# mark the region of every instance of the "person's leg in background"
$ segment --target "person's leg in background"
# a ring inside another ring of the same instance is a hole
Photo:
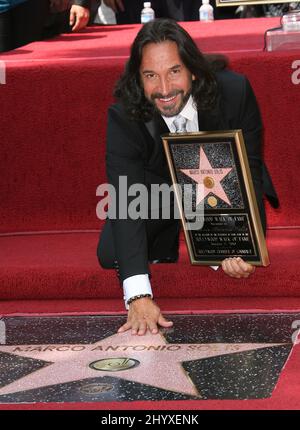
[[[18,5],[6,12],[0,14],[0,51],[6,51],[15,49],[42,38],[43,28],[45,20],[49,7],[49,0],[26,0],[26,1]]]
[[[215,0],[211,0],[211,4],[214,8],[214,15],[215,19],[234,19],[238,18],[238,15],[236,14],[237,6],[220,7],[216,7],[216,3]],[[198,18],[199,20],[199,16],[198,14]]]
[[[46,18],[49,12],[49,0],[27,0],[27,1],[17,6],[11,11],[12,15],[13,47],[12,49],[19,47],[43,38],[43,29]]]
[[[94,25],[96,18],[98,14],[98,10],[101,4],[101,0],[92,0],[90,10],[90,17],[88,26],[89,25]]]
[[[11,11],[9,10],[0,14],[0,52],[4,52],[13,49],[12,31],[11,24]]]
[[[48,39],[60,34],[65,33],[67,33],[71,32],[71,27],[69,23],[70,19],[70,8],[62,12],[50,13],[47,16],[43,30],[43,39]]]
[[[202,0],[185,0],[187,1],[182,1],[183,5],[183,9],[184,19],[186,21],[198,21],[199,19],[199,9],[202,4]]]
[[[43,39],[47,39],[55,36],[62,33],[68,33],[71,31],[70,20],[70,14],[71,2],[66,1],[61,3],[56,1],[52,3],[48,11],[44,25],[43,32]]]
[[[143,0],[123,0],[124,10],[125,11],[119,11],[116,15],[117,24],[125,24],[140,23],[141,9],[142,11],[143,5]]]
[[[164,3],[164,17],[175,19],[177,21],[181,21],[188,20],[190,19],[186,19],[187,14],[186,14],[185,10],[187,10],[188,6],[188,4],[192,2],[189,0],[166,0],[162,3]]]

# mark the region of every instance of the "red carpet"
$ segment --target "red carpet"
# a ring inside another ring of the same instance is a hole
[[[223,313],[238,312],[255,312],[300,311],[300,300],[294,297],[246,297],[229,297],[199,298],[169,298],[158,298],[157,301],[164,312],[180,314],[185,313],[197,314],[202,313],[218,313],[219,310]],[[0,303],[0,316],[11,315],[52,315],[57,313],[70,315],[87,314],[126,314],[122,301],[118,298],[116,299],[79,299],[59,300],[61,299],[43,300],[2,300]]]
[[[121,290],[114,271],[103,270],[99,267],[96,255],[98,233],[68,233],[63,234],[46,234],[11,236],[0,236],[0,299],[15,299],[96,298],[121,298]],[[190,266],[185,242],[181,241],[179,264],[160,264],[151,266],[152,276],[152,282],[156,297],[180,297],[184,298],[199,297],[245,296],[300,296],[300,268],[298,263],[299,255],[300,229],[286,229],[282,230],[268,230],[268,245],[270,252],[271,265],[266,268],[257,268],[256,273],[248,279],[233,279],[224,274],[222,270],[216,272],[208,267]]]
[[[282,371],[271,398],[251,400],[206,400],[160,401],[153,402],[145,401],[117,402],[69,403],[36,403],[34,409],[78,410],[80,409],[113,410],[117,409],[122,410],[132,409],[149,410],[159,409],[166,410],[213,410],[255,410],[298,410],[300,407],[300,399],[299,395],[300,389],[299,363],[300,353],[300,349],[299,344],[294,346],[286,364]],[[212,300],[194,301],[194,306],[198,306],[199,310],[195,313],[215,314],[215,308],[226,307],[230,308],[230,312],[242,312],[236,308],[241,304],[238,299],[228,300],[223,300],[218,299]],[[63,302],[56,302],[52,304],[55,305],[55,311],[65,310],[67,315],[73,314],[68,309],[74,309],[74,305]],[[32,409],[32,404],[1,404],[0,409]],[[248,304],[253,309],[245,311],[248,314],[254,312],[260,312],[258,308],[264,305],[262,299],[255,302],[252,298]],[[167,307],[172,312],[176,305],[171,299],[171,303],[161,301],[162,307]],[[289,299],[285,299],[280,303],[283,308],[292,308],[292,303]],[[83,308],[91,310],[95,304],[82,301],[80,304]],[[38,310],[41,311],[41,304],[36,304],[31,301],[31,308],[33,312]],[[276,307],[276,299],[269,299],[266,304],[270,306]],[[299,313],[300,305],[297,310],[294,302],[293,311]],[[4,315],[11,312],[0,312]],[[24,309],[21,303],[20,310]],[[48,309],[51,309],[51,301]],[[90,310],[89,315],[94,314]],[[222,314],[219,310],[217,313]],[[77,315],[81,315],[80,311]]]
[[[140,25],[125,25],[123,26],[93,27],[85,29],[79,34],[63,35],[45,42],[36,42],[20,48],[10,53],[6,53],[1,56],[1,59],[12,61],[35,60],[49,60],[56,61],[60,59],[82,58],[89,59],[104,57],[116,57],[128,56],[129,52],[129,45],[131,44],[140,28]],[[263,34],[267,29],[279,26],[279,18],[261,18],[254,20],[250,19],[244,20],[224,20],[220,26],[220,22],[216,21],[208,25],[198,22],[182,23],[183,27],[187,28],[204,52],[258,51],[262,51],[264,44]]]
[[[99,229],[101,223],[96,219],[95,210],[99,198],[95,195],[98,185],[106,181],[104,167],[106,112],[112,98],[113,83],[122,70],[123,64],[121,60],[111,61],[74,61],[37,66],[31,63],[25,66],[8,68],[8,84],[0,86],[0,104],[5,107],[5,113],[0,119],[2,176],[6,178],[0,185],[2,203],[0,208],[1,232],[84,229]],[[246,73],[256,92],[265,125],[265,158],[279,195],[281,206],[278,210],[268,209],[268,226],[300,226],[299,200],[292,196],[299,186],[298,163],[298,144],[299,124],[294,120],[287,133],[285,124],[290,124],[291,120],[300,116],[299,88],[291,83],[291,65],[297,55],[289,53],[268,55],[262,53],[258,55],[235,58],[231,55],[231,67],[235,70]],[[23,100],[27,101],[24,111]],[[85,90],[78,93],[78,87]],[[277,88],[280,83],[280,94]]]

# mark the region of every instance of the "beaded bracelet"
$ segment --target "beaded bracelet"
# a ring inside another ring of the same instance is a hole
[[[130,305],[133,301],[143,298],[150,297],[151,299],[151,294],[140,294],[142,295],[137,295],[132,297],[127,301],[127,305]]]

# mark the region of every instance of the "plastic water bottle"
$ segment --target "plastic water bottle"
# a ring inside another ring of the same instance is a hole
[[[155,13],[153,9],[151,7],[151,2],[144,2],[144,7],[141,13],[141,23],[144,24],[155,19]]]
[[[200,21],[208,22],[212,22],[214,20],[214,16],[213,7],[210,5],[209,0],[202,0],[202,5],[199,10],[199,15]]]

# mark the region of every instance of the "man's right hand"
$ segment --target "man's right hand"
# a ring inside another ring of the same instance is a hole
[[[132,302],[129,306],[127,321],[124,325],[119,328],[118,333],[122,333],[126,331],[131,329],[132,335],[144,335],[148,329],[152,334],[158,334],[158,325],[167,328],[173,326],[173,322],[166,320],[162,314],[159,308],[151,298],[147,297],[148,298],[141,298]]]
[[[118,13],[120,11],[124,12],[125,9],[124,8],[123,1],[121,0],[103,0],[106,6],[107,6],[112,9],[115,13]]]

